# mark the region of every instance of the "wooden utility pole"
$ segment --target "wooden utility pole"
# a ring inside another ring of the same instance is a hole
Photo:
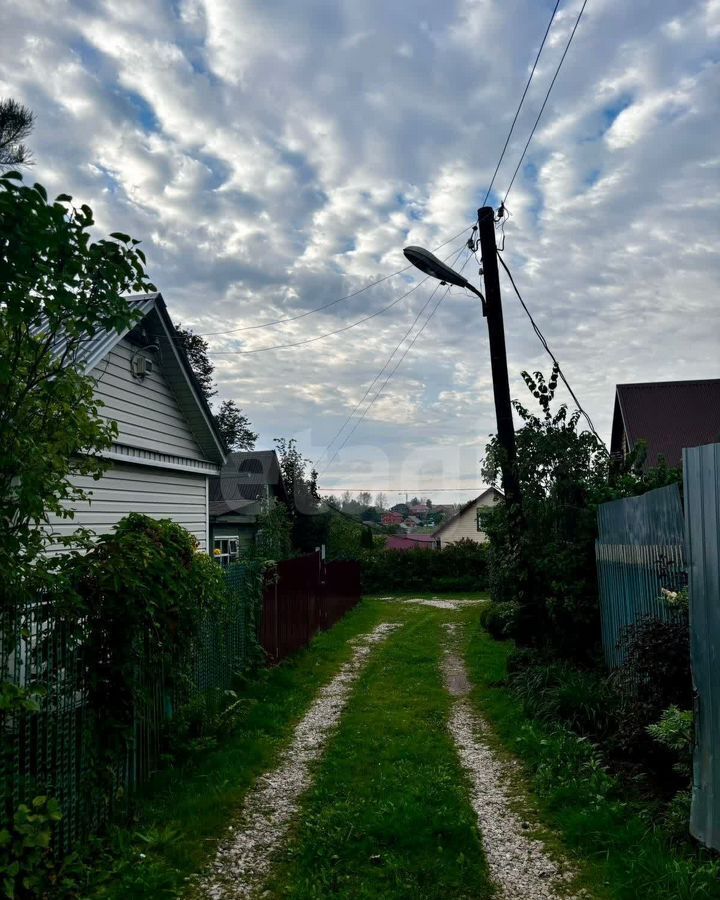
[[[521,507],[521,496],[517,472],[515,438],[509,384],[501,296],[498,270],[495,231],[495,215],[493,207],[484,207],[478,210],[478,223],[485,293],[485,308],[487,320],[498,439],[502,453],[502,480],[507,503]]]

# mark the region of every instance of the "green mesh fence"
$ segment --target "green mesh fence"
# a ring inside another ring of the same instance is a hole
[[[224,609],[209,611],[203,619],[191,666],[192,682],[181,694],[169,695],[162,671],[147,658],[138,665],[136,705],[131,739],[112,765],[99,756],[94,740],[93,715],[87,704],[87,684],[93,673],[87,670],[80,643],[68,637],[68,630],[49,602],[33,600],[11,613],[0,614],[0,787],[2,794],[0,829],[7,827],[18,805],[41,795],[56,797],[64,813],[55,835],[57,852],[64,853],[101,826],[113,812],[123,811],[134,791],[158,768],[165,724],[194,693],[231,687],[235,674],[248,666],[256,645],[257,572],[238,564],[227,570],[228,601]]]

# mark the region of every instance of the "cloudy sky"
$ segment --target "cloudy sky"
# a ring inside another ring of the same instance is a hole
[[[269,327],[247,327],[300,315],[404,268],[403,245],[439,246],[454,259],[482,201],[554,3],[547,0],[114,0],[5,0],[0,46],[0,94],[22,101],[36,112],[33,178],[94,207],[100,231],[127,231],[143,240],[150,272],[176,320],[209,337],[221,398],[236,398],[268,447],[275,436],[296,436],[305,454],[319,462],[323,489],[407,490],[450,502],[479,492],[479,463],[494,422],[486,328],[476,301],[457,288],[449,292],[354,432],[353,427],[436,306],[428,282],[374,318],[337,334],[296,347],[249,353],[334,332],[390,305],[418,283],[407,270],[323,311]],[[720,377],[719,238],[720,224],[720,0],[590,0],[508,203],[505,258],[568,378],[603,436],[609,437],[614,385],[621,382]],[[490,202],[499,205],[577,15],[579,0],[562,1]],[[508,284],[503,287],[512,395],[526,399],[520,371],[550,366]],[[349,425],[336,436],[417,316],[417,322]],[[457,258],[470,278],[479,270],[463,250]]]

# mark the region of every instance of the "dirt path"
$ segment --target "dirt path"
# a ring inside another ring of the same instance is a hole
[[[210,871],[203,876],[190,895],[213,900],[228,900],[251,897],[269,872],[273,854],[280,845],[297,810],[299,800],[312,782],[311,767],[320,757],[346,706],[351,690],[374,647],[400,626],[385,622],[368,634],[353,639],[354,649],[352,657],[319,693],[308,712],[295,729],[292,742],[282,755],[276,768],[262,776],[246,800],[236,828],[230,827],[232,836],[220,846]]]
[[[512,809],[514,793],[510,786],[510,766],[498,756],[483,737],[490,727],[471,706],[468,696],[472,688],[462,659],[457,652],[455,626],[447,624],[448,640],[443,661],[443,674],[447,689],[455,699],[448,724],[462,764],[471,785],[471,801],[476,814],[491,877],[498,889],[500,896],[506,900],[556,900],[570,897],[581,898],[583,894],[571,894],[568,884],[574,876],[571,867],[565,862],[559,862],[550,857],[543,843],[528,833],[529,826]]]

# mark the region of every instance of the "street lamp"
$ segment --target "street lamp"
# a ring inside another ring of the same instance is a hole
[[[404,248],[403,252],[407,259],[417,268],[426,274],[439,280],[443,284],[450,284],[470,290],[482,300],[483,316],[486,316],[485,299],[480,291],[475,288],[466,278],[448,266],[429,251],[416,245]]]
[[[414,246],[404,248],[404,254],[411,263],[426,274],[448,284],[466,288],[482,299],[483,315],[487,318],[498,439],[501,451],[501,465],[503,486],[507,503],[520,508],[521,499],[516,467],[515,437],[510,396],[502,309],[497,260],[497,250],[495,238],[495,215],[492,207],[484,207],[477,211],[485,292],[485,297],[459,273],[448,266],[427,250]]]

